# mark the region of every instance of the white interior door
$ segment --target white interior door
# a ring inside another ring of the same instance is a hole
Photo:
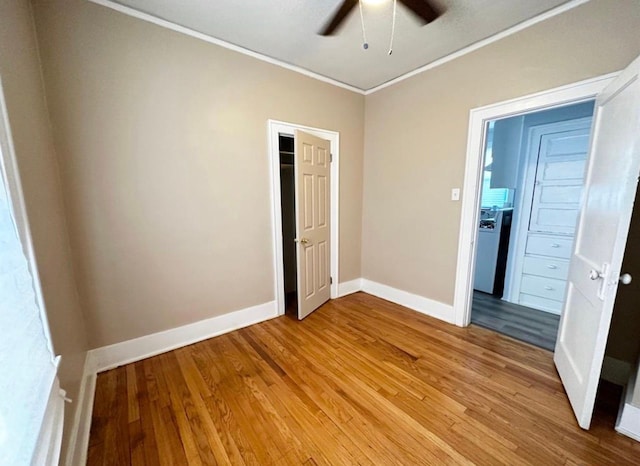
[[[295,134],[295,164],[296,214],[297,269],[298,297],[298,318],[301,320],[330,299],[330,165],[331,159],[329,142],[296,129]]]
[[[573,235],[575,228],[584,179],[585,167],[589,146],[589,137],[591,126],[591,119],[585,119],[573,124],[582,127],[570,130],[560,131],[542,135],[540,139],[540,146],[535,181],[530,221],[529,230],[548,233]]]
[[[640,58],[634,61],[597,99],[582,206],[578,221],[567,286],[567,293],[556,346],[554,360],[579,424],[583,429],[588,429],[590,425],[620,273],[640,170]]]

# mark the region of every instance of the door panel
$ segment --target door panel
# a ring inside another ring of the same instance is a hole
[[[318,227],[326,227],[328,222],[327,211],[327,201],[329,194],[328,187],[327,185],[328,181],[327,177],[323,176],[317,176],[318,186],[318,207],[317,211],[318,215],[317,222]]]
[[[576,160],[572,161],[549,161],[543,164],[542,165],[541,179],[538,181],[548,181],[574,179],[582,180],[585,167],[585,162],[582,160]],[[584,158],[586,156],[586,152],[583,155]]]
[[[304,248],[304,254],[305,266],[304,270],[305,274],[305,285],[303,289],[305,294],[304,295],[305,299],[308,299],[314,296],[315,291],[314,280],[314,265],[315,267],[314,249],[315,249],[313,245],[309,245]]]
[[[531,221],[536,227],[537,230],[556,231],[572,231],[575,227],[578,211],[577,206],[574,208],[561,208],[556,206],[550,207],[538,207],[535,213],[535,217],[532,216]]]
[[[302,201],[304,223],[303,224],[303,233],[314,229],[314,190],[313,188],[314,180],[313,175],[309,174],[303,174],[303,192],[302,196],[303,202]]]
[[[550,157],[561,156],[562,157],[573,154],[582,156],[581,155],[588,151],[589,147],[589,134],[581,133],[569,133],[559,137],[553,138],[549,143],[549,147],[546,154]]]
[[[328,276],[327,265],[326,261],[320,259],[328,256],[327,243],[323,241],[318,244],[318,254],[319,260],[318,265],[319,272],[318,273],[318,291],[322,291],[328,284]]]
[[[579,204],[582,191],[582,185],[576,186],[557,185],[557,186],[550,185],[548,186],[541,187],[540,192],[540,200],[541,204],[549,205],[564,204],[566,203]]]
[[[588,147],[588,143],[591,121],[585,119],[580,128],[544,134],[540,139],[540,145],[530,221],[530,231],[534,231],[570,235],[574,233],[582,190]]]
[[[330,142],[300,131],[295,131],[295,159],[296,197],[299,201],[296,210],[297,223],[298,265],[298,319],[304,318],[330,298],[330,183]]]
[[[610,324],[624,250],[627,238],[640,169],[640,91],[640,60],[636,59],[597,99],[591,146],[586,178],[584,197],[576,231],[576,236],[568,277],[566,301],[561,319],[554,360],[579,424],[584,429],[589,428]]]

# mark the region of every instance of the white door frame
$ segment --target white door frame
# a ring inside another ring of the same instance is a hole
[[[468,139],[464,181],[462,195],[461,215],[453,309],[455,324],[462,327],[468,326],[471,318],[471,306],[475,261],[475,248],[478,232],[478,217],[482,184],[481,180],[483,165],[485,141],[485,128],[489,121],[577,103],[594,99],[620,72],[616,72],[526,96],[470,110]]]
[[[330,220],[331,224],[330,241],[330,267],[332,282],[330,287],[332,300],[338,296],[339,268],[339,132],[268,119],[269,154],[271,170],[271,191],[272,211],[274,274],[274,290],[278,315],[283,315],[285,311],[284,278],[284,273],[282,237],[281,186],[280,171],[279,134],[294,136],[294,130],[301,130],[318,137],[330,141],[332,154],[330,188]]]

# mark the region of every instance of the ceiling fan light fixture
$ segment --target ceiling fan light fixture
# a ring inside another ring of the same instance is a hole
[[[378,6],[382,5],[386,3],[388,3],[392,0],[362,0],[362,1],[365,5]]]
[[[331,18],[319,32],[318,34],[325,36],[333,35],[352,10],[358,6],[362,12],[363,3],[371,5],[380,5],[391,2],[391,0],[343,0],[331,16]],[[394,12],[396,3],[401,3],[415,15],[423,25],[431,22],[438,18],[443,12],[431,5],[432,0],[393,0],[394,4]]]

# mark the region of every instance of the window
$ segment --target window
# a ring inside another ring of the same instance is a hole
[[[487,145],[485,153],[485,165],[483,175],[483,180],[481,198],[481,208],[491,208],[495,207],[499,208],[503,208],[509,205],[510,199],[510,190],[505,188],[491,189],[490,187],[491,175],[492,171],[491,169],[493,161],[492,154],[492,150],[494,127],[494,121],[489,123],[487,130]]]
[[[0,113],[0,379],[0,464],[5,465],[57,464],[56,449],[53,442],[57,442],[59,424],[52,423],[52,419],[59,419],[63,399],[57,395],[58,381],[56,376],[57,362],[53,355],[37,281],[28,228],[25,218],[19,181],[4,111]],[[0,90],[0,109],[5,111]]]
[[[490,189],[491,171],[485,169],[483,176],[483,180],[481,200],[481,208],[492,208],[494,207],[501,208],[506,207],[509,202],[509,198],[510,190],[502,188],[496,189]]]

